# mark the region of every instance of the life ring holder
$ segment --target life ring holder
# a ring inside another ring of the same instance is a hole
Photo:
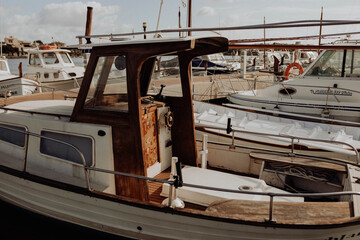
[[[171,128],[174,123],[174,119],[173,114],[171,111],[168,111],[165,115],[165,125],[170,128]]]
[[[42,45],[38,48],[40,48],[40,50],[51,50],[56,49],[56,46],[48,45]]]
[[[298,68],[299,69],[299,73],[302,74],[304,71],[303,67],[298,63],[296,62],[294,62],[290,64],[286,69],[284,74],[285,80],[289,80],[289,76],[290,70],[294,67]]]

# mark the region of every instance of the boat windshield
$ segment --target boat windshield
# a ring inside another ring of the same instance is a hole
[[[305,76],[328,77],[343,77],[360,78],[360,50],[327,50],[324,54],[319,57],[315,64],[306,72]]]
[[[59,62],[59,61],[55,53],[54,52],[50,52],[48,53],[44,53],[42,54],[44,61],[44,63],[48,65],[49,64],[58,64]]]
[[[126,73],[126,56],[107,56],[105,57],[99,57],[92,79],[90,87],[85,105],[85,108],[99,109],[104,110],[114,110],[114,106],[116,105],[116,111],[128,112],[128,109]]]
[[[212,55],[208,55],[209,61],[214,61],[212,62],[217,61],[225,61],[225,57],[221,54],[210,54]]]
[[[7,66],[5,61],[0,61],[0,71],[4,71],[7,72],[8,71]]]
[[[59,53],[64,63],[72,63],[72,62],[69,55],[65,52],[61,52]]]

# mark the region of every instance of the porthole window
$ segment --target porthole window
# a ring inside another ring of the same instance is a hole
[[[279,93],[283,95],[291,95],[296,93],[296,89],[288,87],[284,88],[283,88],[279,90]]]

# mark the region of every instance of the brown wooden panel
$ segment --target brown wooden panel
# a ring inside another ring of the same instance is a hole
[[[277,223],[290,224],[331,224],[349,221],[353,215],[352,210],[352,202],[297,202],[293,203],[287,202],[274,202],[273,218]],[[269,202],[242,200],[221,200],[213,203],[208,207],[206,211],[217,214],[219,216],[224,216],[237,219],[263,222],[265,219],[269,219]]]

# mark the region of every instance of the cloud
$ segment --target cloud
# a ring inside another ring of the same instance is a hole
[[[121,25],[118,24],[118,14],[121,9],[118,5],[103,6],[98,2],[67,2],[65,3],[53,3],[45,5],[39,12],[27,15],[21,14],[13,14],[11,18],[6,18],[3,24],[4,34],[6,36],[12,35],[22,40],[29,41],[40,39],[46,42],[51,42],[53,37],[55,41],[60,41],[68,43],[77,43],[76,35],[83,35],[85,32],[85,27],[87,6],[93,6],[92,34],[100,34],[124,31],[130,31],[133,27],[125,24]]]
[[[197,16],[211,16],[215,15],[215,10],[214,8],[207,6],[205,6],[201,8],[200,9],[197,13]]]

